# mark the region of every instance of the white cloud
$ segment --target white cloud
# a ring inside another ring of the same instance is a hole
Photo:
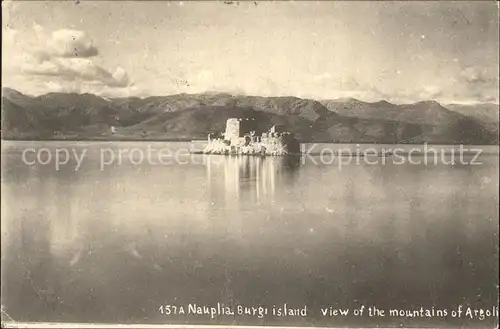
[[[111,87],[126,87],[129,83],[129,79],[127,74],[122,68],[118,68],[114,74],[99,66],[89,59],[77,58],[52,58],[49,60],[45,60],[40,63],[29,64],[24,67],[23,72],[27,74],[37,75],[51,77],[58,77],[67,81],[80,81]]]
[[[459,78],[468,83],[473,83],[471,84],[488,82],[491,78],[492,77],[488,77],[488,71],[483,67],[467,67],[459,74]]]
[[[60,80],[56,81],[47,81],[43,83],[45,89],[51,92],[76,93],[90,93],[101,96],[112,97],[128,97],[137,95],[143,93],[140,89],[135,86],[129,86],[122,88],[116,88],[105,86],[104,88],[100,85],[91,82],[73,81],[67,82],[69,81]]]
[[[427,100],[431,99],[433,100],[441,96],[442,92],[442,88],[436,85],[426,85],[424,86],[423,86],[421,91],[419,95],[419,99],[423,100]]]
[[[44,85],[50,93],[51,92],[67,92],[67,91],[63,85],[57,82],[52,81],[48,81],[44,83]]]
[[[479,66],[471,66],[463,69],[458,76],[457,83],[457,87],[454,92],[455,98],[470,99],[482,102],[494,102],[498,103],[499,99],[498,93],[499,83],[499,70],[498,66],[493,67]]]
[[[36,23],[34,23],[33,26],[33,30],[34,30],[38,40],[41,41],[46,41],[45,38],[45,34],[44,36],[45,31],[43,27],[40,25]]]
[[[52,35],[47,44],[47,50],[50,55],[61,57],[77,57],[84,58],[93,57],[98,55],[98,50],[93,44],[91,40],[87,37],[83,31],[63,29],[52,32]]]
[[[50,91],[63,91],[78,92],[85,89],[85,85],[92,86],[92,91],[98,93],[102,90],[117,89],[130,87],[131,82],[127,73],[123,68],[117,67],[113,72],[96,63],[97,49],[83,31],[63,29],[47,34],[43,27],[35,23],[32,27],[37,40],[32,40],[21,47],[16,46],[19,42],[17,32],[12,30],[6,34],[7,38],[4,42],[4,47],[8,48],[9,63],[3,61],[2,66],[8,68],[11,76],[16,74],[24,76],[24,80],[31,85],[35,83],[40,84],[36,89],[42,89]],[[66,87],[61,87],[62,80]]]

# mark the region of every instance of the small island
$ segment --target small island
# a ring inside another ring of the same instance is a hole
[[[274,125],[259,135],[257,126],[254,118],[229,118],[226,123],[225,132],[221,133],[212,133],[208,134],[208,143],[204,150],[193,153],[228,155],[256,155],[269,156],[300,155],[300,143],[291,132],[285,131],[281,125]]]

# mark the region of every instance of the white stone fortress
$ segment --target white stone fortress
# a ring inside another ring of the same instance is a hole
[[[296,154],[300,154],[300,144],[290,132],[284,131],[282,127],[278,125],[274,125],[267,131],[258,136],[255,129],[255,119],[251,118],[229,118],[226,123],[225,132],[218,135],[212,133],[208,135],[208,143],[202,153],[207,154],[242,155],[264,155],[275,156]]]

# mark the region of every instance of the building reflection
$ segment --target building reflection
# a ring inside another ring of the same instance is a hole
[[[212,203],[220,205],[223,203],[227,207],[238,206],[239,202],[243,200],[258,203],[273,202],[277,196],[277,191],[281,185],[286,186],[294,182],[296,171],[300,165],[300,157],[265,157],[243,156],[224,156],[212,155],[206,157],[207,182]]]

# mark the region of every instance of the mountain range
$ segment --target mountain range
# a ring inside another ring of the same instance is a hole
[[[59,139],[82,140],[180,140],[205,139],[209,132],[223,131],[227,119],[233,117],[253,117],[262,129],[267,129],[274,124],[281,124],[304,142],[379,143],[492,144],[498,144],[498,104],[460,105],[456,104],[444,105],[432,100],[406,104],[394,104],[386,101],[366,102],[355,99],[314,100],[294,97],[266,97],[233,95],[226,93],[181,94],[165,96],[114,98],[110,99],[91,94],[51,93],[35,97],[23,94],[13,89],[3,88],[2,93],[2,138],[17,140],[50,140]]]

